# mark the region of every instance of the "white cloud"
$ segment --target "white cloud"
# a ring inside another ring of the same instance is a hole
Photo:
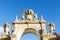
[[[4,28],[0,26],[0,35],[4,33]]]

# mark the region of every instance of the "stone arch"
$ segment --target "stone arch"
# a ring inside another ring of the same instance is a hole
[[[27,34],[28,33],[32,33],[37,36],[39,40],[40,40],[40,35],[38,31],[36,29],[32,28],[26,28],[20,38],[21,39],[23,35]]]

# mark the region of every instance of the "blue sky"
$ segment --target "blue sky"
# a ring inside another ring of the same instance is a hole
[[[47,27],[47,31],[48,29],[48,22],[53,22],[55,25],[55,29],[56,27],[55,32],[60,33],[60,0],[0,0],[0,26],[2,26],[3,28],[4,23],[9,22],[11,26],[10,28],[10,32],[12,28],[12,23],[15,19],[15,16],[18,15],[21,20],[21,18],[22,12],[23,14],[26,9],[31,9],[36,13],[37,13],[39,20],[41,17],[41,15],[43,15],[45,20],[46,20],[47,25],[46,23]],[[33,34],[32,33],[32,35],[33,35]],[[31,37],[32,37],[32,36],[31,35]],[[35,38],[36,38],[36,37],[35,36]],[[26,40],[27,40],[27,39],[26,38]]]

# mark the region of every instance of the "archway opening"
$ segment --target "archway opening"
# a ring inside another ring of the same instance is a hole
[[[21,40],[40,40],[40,36],[38,31],[32,28],[29,28],[25,29],[25,30],[22,35],[20,39]]]
[[[26,33],[28,34],[25,34],[22,36],[20,40],[39,40],[37,36],[35,34],[31,33]]]

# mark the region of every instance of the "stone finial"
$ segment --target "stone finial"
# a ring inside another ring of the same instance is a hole
[[[24,20],[25,19],[25,15],[23,14],[22,16],[22,20]]]
[[[9,33],[9,29],[10,25],[11,24],[7,23],[5,24],[4,25],[4,31],[7,36]]]
[[[41,21],[39,22],[43,23],[47,23],[46,22],[43,17],[43,15],[41,15]]]
[[[46,22],[43,18],[43,15],[41,15],[41,19],[40,22],[42,30],[42,34],[47,34],[46,27]]]
[[[43,20],[43,15],[41,15],[41,20]]]
[[[16,20],[18,20],[18,16],[16,16]]]
[[[5,23],[4,26],[4,28],[9,27],[11,25],[9,23]]]
[[[37,15],[36,13],[36,18],[38,18]]]
[[[55,27],[54,23],[50,22],[49,25],[49,29],[50,33],[54,33]]]

